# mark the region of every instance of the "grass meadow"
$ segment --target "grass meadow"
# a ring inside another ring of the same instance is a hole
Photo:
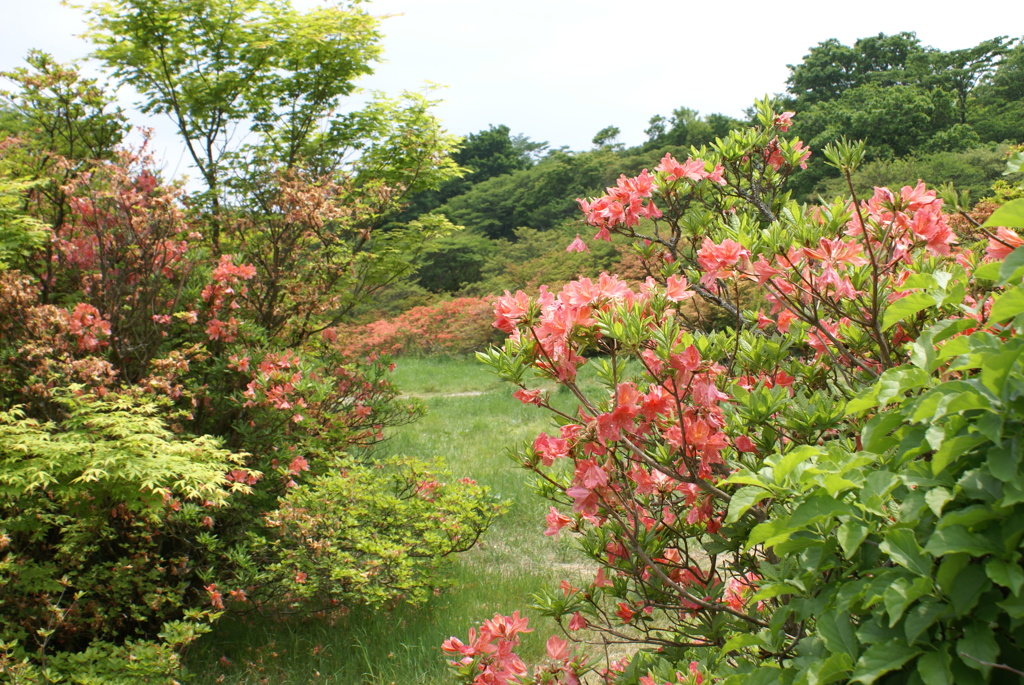
[[[509,614],[517,608],[530,616],[535,632],[525,636],[521,653],[526,659],[543,654],[544,641],[555,629],[528,610],[531,594],[545,586],[555,588],[560,579],[590,573],[565,535],[558,541],[543,535],[548,504],[531,491],[528,473],[517,467],[506,453],[509,446],[533,439],[539,431],[552,429],[547,413],[511,398],[513,387],[498,380],[485,366],[472,359],[398,359],[394,379],[401,390],[426,402],[429,415],[417,422],[394,430],[379,448],[383,454],[407,454],[444,459],[455,477],[468,476],[491,488],[492,493],[511,502],[510,510],[495,523],[475,550],[455,557],[448,568],[448,586],[423,606],[400,605],[387,611],[354,610],[342,619],[279,622],[224,619],[186,655],[192,683],[299,683],[431,685],[451,682],[439,644],[453,634],[464,640],[469,627],[497,612]]]

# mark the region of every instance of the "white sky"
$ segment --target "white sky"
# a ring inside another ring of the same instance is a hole
[[[646,0],[371,0],[364,5],[372,14],[395,15],[383,22],[385,61],[362,85],[396,95],[403,90],[417,90],[429,82],[446,87],[435,95],[445,101],[435,111],[452,133],[463,135],[502,123],[532,139],[576,150],[590,149],[594,133],[611,124],[621,128],[620,142],[632,145],[642,142],[649,118],[680,106],[737,116],[759,96],[784,91],[788,64],[799,63],[810,47],[833,36],[846,43],[881,32],[915,31],[924,44],[946,50],[969,47],[997,35],[1024,36],[1024,15],[1017,0],[975,0],[968,4],[934,3],[927,10],[922,3],[896,0],[754,2],[750,0]],[[0,70],[19,66],[29,48],[46,49],[62,61],[81,60],[91,47],[76,35],[84,31],[83,11],[61,6],[59,0],[0,0],[4,20],[0,25]],[[157,128],[157,146],[173,147],[172,129],[165,120],[135,121]],[[178,155],[169,150],[165,157],[173,173]],[[303,7],[324,0],[293,0]]]

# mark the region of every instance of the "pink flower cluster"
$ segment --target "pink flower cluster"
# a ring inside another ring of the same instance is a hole
[[[495,614],[493,618],[484,621],[478,633],[473,627],[469,629],[468,643],[464,643],[455,637],[450,637],[442,643],[442,650],[451,654],[461,655],[460,660],[449,662],[454,665],[473,667],[474,673],[473,685],[505,685],[510,682],[516,682],[519,676],[525,675],[527,671],[526,666],[514,650],[519,644],[519,634],[533,632],[528,626],[528,618],[519,616],[519,611],[514,611],[511,617]]]
[[[94,306],[80,302],[69,315],[69,332],[75,336],[80,350],[94,352],[107,344],[107,339],[111,333],[111,324]]]
[[[664,359],[647,349],[641,356],[652,380],[645,388],[630,382],[619,383],[607,408],[602,411],[579,409],[577,422],[565,423],[556,435],[540,434],[533,443],[533,451],[542,466],[549,467],[562,458],[573,460],[572,478],[564,493],[573,500],[573,513],[599,526],[609,509],[623,510],[622,515],[639,520],[648,530],[675,522],[675,513],[669,508],[655,513],[623,506],[620,490],[635,488],[639,494],[665,496],[676,491],[685,497],[688,524],[702,524],[712,533],[721,525],[714,499],[690,481],[694,478],[717,480],[716,466],[724,464],[722,453],[731,444],[723,432],[724,418],[720,404],[729,397],[718,389],[716,380],[725,370],[716,363],[703,359],[694,346],[680,347]],[[586,278],[566,284],[557,295],[543,290],[535,301],[521,292],[500,297],[495,305],[496,325],[510,333],[512,341],[527,344],[536,367],[563,382],[571,382],[584,359],[579,348],[589,336],[602,337],[596,319],[620,306],[646,311],[692,297],[684,277],[672,276],[665,287],[647,281],[637,293],[616,277],[602,274],[596,283]],[[674,477],[642,461],[630,445],[647,443],[659,439],[677,460]],[[553,508],[547,517],[547,535],[554,535],[572,520]],[[538,391],[521,388],[513,394],[523,402],[546,407],[546,401]],[[628,484],[616,479],[626,475]]]
[[[245,296],[247,290],[243,282],[256,277],[256,268],[251,265],[234,265],[232,255],[222,255],[217,266],[212,271],[210,283],[206,285],[201,294],[202,299],[207,303],[210,317],[205,330],[210,340],[228,343],[235,341],[238,334],[238,322],[232,315],[226,322],[218,318],[220,311],[225,308],[233,310],[240,306],[236,298]]]
[[[497,614],[491,619],[484,621],[478,634],[475,629],[469,629],[469,642],[465,643],[454,637],[447,638],[442,645],[442,649],[451,654],[462,655],[461,659],[448,662],[463,674],[472,685],[502,685],[521,682],[519,678],[527,674],[527,668],[514,650],[519,644],[519,634],[533,632],[527,627],[528,619],[515,611],[510,617]],[[546,642],[546,662],[536,665],[531,682],[549,684],[580,685],[579,673],[586,668],[584,664],[576,662],[576,656],[569,647],[568,641],[552,634]]]
[[[306,400],[298,393],[296,385],[304,378],[300,366],[301,361],[298,356],[288,352],[267,354],[259,363],[252,380],[248,383],[243,395],[246,399],[244,406],[266,406],[282,411],[292,412],[307,407]],[[300,413],[293,413],[292,420],[297,424],[304,419]],[[248,368],[249,359],[244,358],[244,367]]]

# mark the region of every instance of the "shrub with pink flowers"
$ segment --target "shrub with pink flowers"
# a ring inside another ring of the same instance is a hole
[[[440,302],[433,305],[415,307],[392,319],[383,319],[364,325],[339,328],[337,332],[339,345],[357,358],[387,354],[391,355],[438,356],[471,354],[499,341],[500,333],[492,325],[492,298],[463,297]]]
[[[999,208],[985,223],[957,233],[951,228],[950,205],[924,183],[815,206],[796,205],[786,192],[786,179],[811,153],[786,133],[793,115],[757,103],[757,126],[693,151],[685,162],[666,156],[654,170],[620,180],[604,196],[579,202],[596,241],[624,235],[650,277],[636,288],[613,275],[573,281],[557,291],[506,293],[495,305],[495,325],[510,336],[503,345],[478,356],[515,387],[515,397],[554,417],[554,426],[515,454],[550,503],[545,535],[569,535],[595,566],[582,588],[564,581],[559,591],[539,593],[533,611],[553,618],[565,639],[590,645],[621,645],[633,654],[622,661],[593,665],[601,683],[1013,683],[1024,674],[1024,497],[1020,488],[1024,429],[1024,217],[1021,201]],[[490,629],[445,644],[460,682],[578,682],[578,671],[531,681]],[[694,325],[683,306],[692,297],[718,308],[731,325],[709,332]],[[863,158],[863,146],[841,140],[822,154],[848,178]],[[578,377],[588,366],[603,390],[586,392]],[[569,406],[543,388],[554,382],[570,391]]]
[[[171,681],[180,649],[225,611],[281,616],[297,612],[339,612],[352,605],[423,601],[438,584],[443,560],[472,546],[501,508],[481,485],[451,476],[438,464],[398,458],[375,463],[366,448],[382,439],[384,429],[418,418],[420,406],[399,400],[387,362],[354,358],[333,333],[352,291],[341,255],[347,232],[367,231],[357,208],[343,213],[355,226],[341,225],[338,183],[284,175],[264,189],[286,207],[302,204],[260,240],[278,237],[274,269],[262,261],[249,227],[224,224],[221,236],[236,249],[213,255],[183,204],[181,191],[158,182],[145,151],[121,151],[64,184],[65,221],[48,229],[45,246],[24,250],[0,272],[0,640],[0,671],[37,675],[50,666],[55,675],[95,653],[108,661],[82,667],[88,682],[115,682],[127,668],[109,660],[139,661],[131,676]],[[338,252],[328,256],[313,246],[311,223],[320,231],[326,216],[336,222]],[[30,189],[0,179],[0,204],[25,203]],[[297,263],[317,273],[297,284]]]

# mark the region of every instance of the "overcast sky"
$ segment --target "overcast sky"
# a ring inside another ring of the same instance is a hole
[[[786,2],[657,0],[374,0],[364,4],[372,14],[394,15],[383,22],[385,61],[362,85],[395,95],[404,90],[417,90],[429,82],[444,86],[435,96],[445,101],[435,111],[452,133],[465,134],[502,123],[532,139],[577,150],[589,149],[595,133],[610,124],[622,129],[621,142],[631,145],[643,142],[648,119],[680,106],[737,116],[759,96],[784,91],[788,64],[798,63],[811,47],[833,36],[846,43],[881,32],[915,31],[924,44],[946,50],[969,47],[997,35],[1024,36],[1024,17],[1017,0],[975,0],[950,11],[922,9],[922,3],[896,0],[861,0],[851,3],[793,0]],[[45,49],[64,61],[81,60],[89,51],[89,45],[76,36],[84,31],[83,11],[62,6],[58,0],[4,0],[4,22],[0,23],[0,70],[19,66],[29,48]],[[170,128],[163,120],[148,121],[159,130],[158,144],[171,145]],[[304,8],[322,0],[294,0]],[[165,156],[173,171],[177,155]]]

